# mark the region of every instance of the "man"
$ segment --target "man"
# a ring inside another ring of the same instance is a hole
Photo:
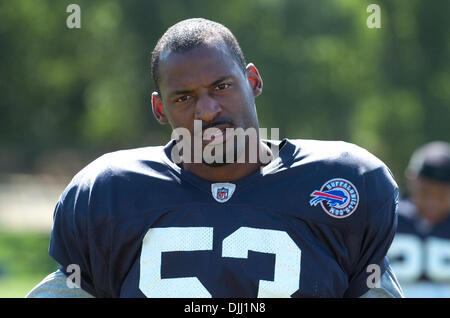
[[[450,265],[449,261],[450,255],[450,143],[434,141],[422,146],[413,153],[406,171],[406,176],[410,196],[400,201],[397,233],[388,254],[389,258],[403,288],[406,297],[450,297]]]
[[[156,45],[152,60],[152,71],[157,91],[152,94],[152,112],[161,124],[171,124],[175,137],[167,145],[116,152],[102,156],[78,173],[62,195],[56,207],[49,252],[62,267],[30,292],[29,297],[81,296],[114,297],[401,297],[401,291],[385,257],[396,228],[397,186],[386,166],[367,151],[348,143],[305,140],[264,140],[260,135],[254,98],[262,93],[263,82],[255,65],[246,63],[238,43],[230,31],[222,25],[205,19],[188,19],[180,22],[168,29]],[[80,267],[81,289],[67,289],[68,266]],[[243,138],[234,133],[239,130],[246,132]]]

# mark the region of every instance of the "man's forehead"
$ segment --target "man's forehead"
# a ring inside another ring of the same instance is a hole
[[[446,182],[444,182],[423,176],[419,176],[416,180],[416,185],[420,186],[421,188],[425,188],[429,190],[444,191],[450,191],[450,183]]]
[[[210,81],[222,77],[233,76],[239,68],[235,60],[230,53],[226,45],[201,45],[185,52],[164,52],[160,59],[160,80],[161,86],[184,86],[190,83],[198,82],[203,80]]]

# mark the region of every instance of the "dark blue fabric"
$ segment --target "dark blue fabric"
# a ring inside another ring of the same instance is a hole
[[[218,203],[211,194],[211,183],[179,168],[170,159],[173,140],[163,147],[150,147],[114,152],[100,157],[77,174],[62,195],[56,207],[49,252],[64,268],[71,264],[79,264],[82,275],[82,288],[97,297],[145,297],[139,288],[140,272],[140,258],[143,238],[150,228],[189,227],[213,227],[213,250],[166,252],[161,254],[161,278],[196,277],[213,297],[257,297],[260,280],[274,281],[274,269],[277,258],[277,253],[263,253],[250,250],[247,258],[222,257],[223,241],[241,227],[272,230],[285,232],[301,251],[300,278],[297,291],[292,293],[291,297],[358,297],[367,291],[368,264],[379,264],[382,274],[386,264],[385,255],[391,243],[396,227],[396,201],[398,190],[389,170],[381,161],[362,148],[342,142],[285,139],[281,142],[279,157],[264,168],[236,182],[236,191],[226,203]],[[352,214],[344,218],[331,217],[320,205],[311,205],[312,193],[333,178],[342,178],[352,183],[359,193],[358,207]]]

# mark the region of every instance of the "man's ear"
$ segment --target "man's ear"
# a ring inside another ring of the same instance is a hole
[[[168,120],[164,112],[162,100],[158,92],[153,92],[151,97],[152,109],[154,115],[156,119],[159,123],[164,125],[168,123]]]
[[[259,96],[262,92],[263,85],[263,81],[257,69],[253,63],[249,63],[246,68],[247,74],[247,79],[248,79],[254,95],[255,97]]]

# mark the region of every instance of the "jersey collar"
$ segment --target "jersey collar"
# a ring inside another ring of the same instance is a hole
[[[256,180],[265,178],[287,168],[289,164],[294,158],[294,153],[296,149],[295,145],[291,143],[287,138],[280,141],[276,140],[261,140],[269,146],[273,145],[281,147],[279,149],[278,156],[265,166],[249,175],[234,182],[238,191],[242,191],[247,186],[254,183]],[[171,160],[170,156],[172,149],[175,144],[176,140],[171,140],[163,147],[161,154],[162,160],[181,180],[189,183],[203,191],[210,193],[211,191],[211,186],[214,182],[209,181],[183,169]]]

